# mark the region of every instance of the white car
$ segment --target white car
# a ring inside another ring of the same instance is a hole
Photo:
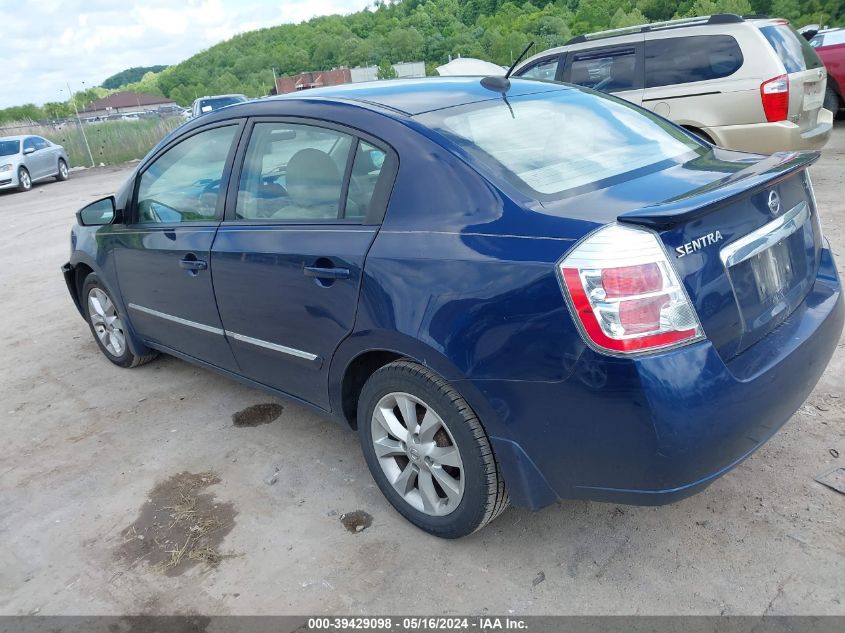
[[[53,177],[60,181],[68,180],[69,174],[69,163],[67,155],[63,147],[39,136],[11,136],[0,138],[0,190],[16,188],[20,191],[25,192],[31,189],[34,182]]]

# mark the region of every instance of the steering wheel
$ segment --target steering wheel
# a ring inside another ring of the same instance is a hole
[[[591,88],[594,90],[600,91],[607,86],[613,81],[612,77],[608,76],[603,79]]]

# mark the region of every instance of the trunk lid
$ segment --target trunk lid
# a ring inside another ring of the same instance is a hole
[[[625,212],[619,215],[618,222],[647,226],[659,234],[697,312],[704,331],[725,360],[729,360],[770,333],[801,303],[814,282],[820,259],[821,237],[807,167],[818,158],[818,154],[790,152],[766,157],[738,171],[657,205]]]

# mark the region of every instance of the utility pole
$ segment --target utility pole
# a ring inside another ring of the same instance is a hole
[[[277,78],[276,74],[275,69],[274,67],[271,67],[272,72],[273,76],[273,87],[272,89],[277,95],[278,93]]]
[[[91,161],[91,167],[96,167],[87,137],[79,113],[76,103],[74,94],[72,93],[69,83],[67,83],[68,93],[70,98],[73,104],[77,119],[85,144],[87,150]]]

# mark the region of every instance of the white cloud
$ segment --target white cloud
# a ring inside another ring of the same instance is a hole
[[[107,77],[128,67],[177,63],[202,50],[242,32],[289,22],[297,23],[316,16],[357,11],[366,7],[372,0],[294,0],[272,3],[260,0],[191,0],[181,3],[170,0],[132,0],[118,4],[112,0],[43,0],[29,5],[27,11],[5,13],[0,52],[4,70],[0,90],[0,108],[31,102],[38,103],[67,99],[66,82],[75,90],[101,83]]]

